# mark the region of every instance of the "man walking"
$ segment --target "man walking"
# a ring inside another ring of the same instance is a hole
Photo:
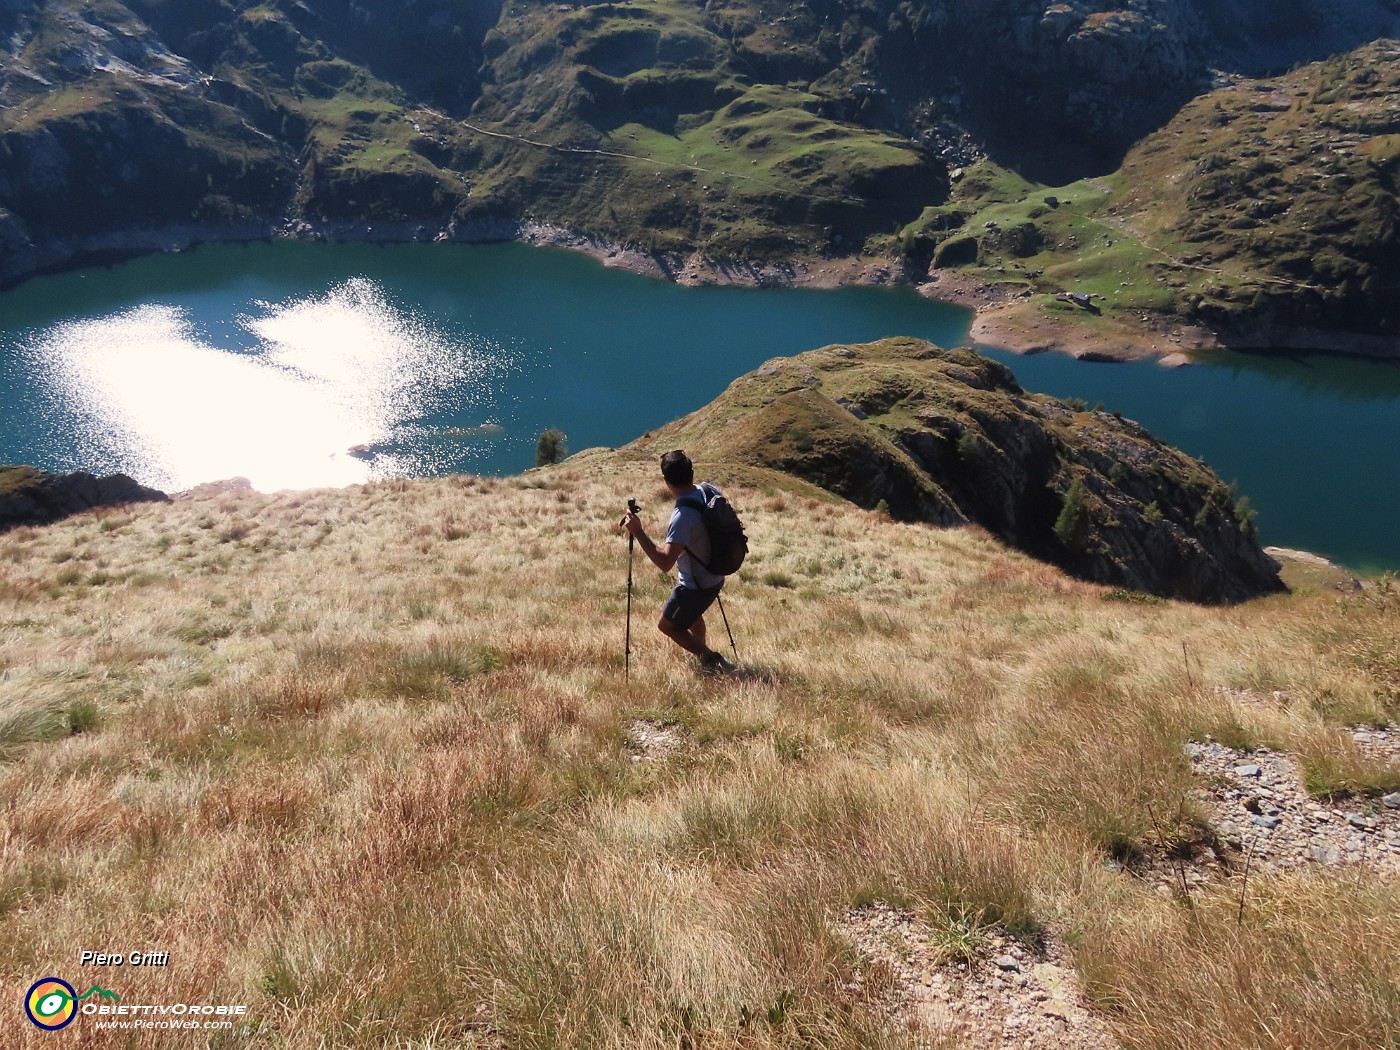
[[[695,484],[692,461],[681,451],[672,451],[661,457],[661,472],[667,488],[676,502],[670,518],[665,542],[659,548],[647,535],[639,518],[629,511],[623,520],[623,527],[633,535],[648,558],[663,572],[676,568],[678,583],[663,608],[658,629],[682,648],[698,656],[703,670],[714,673],[730,672],[735,665],[707,646],[704,613],[720,594],[725,577],[711,572],[704,566],[711,556],[711,540],[698,506],[706,501],[704,492]]]

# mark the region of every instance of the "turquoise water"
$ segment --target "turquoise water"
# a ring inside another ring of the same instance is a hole
[[[947,345],[965,341],[971,314],[900,289],[855,288],[832,291],[680,287],[605,268],[583,255],[521,246],[325,245],[284,243],[207,248],[33,280],[0,297],[0,461],[31,463],[55,470],[122,471],[169,491],[216,478],[246,475],[261,489],[347,484],[378,476],[458,471],[513,473],[533,464],[535,436],[547,426],[564,430],[571,448],[619,444],[707,403],[735,378],[769,358],[832,343],[910,334]],[[1315,550],[1360,568],[1400,567],[1400,477],[1394,450],[1400,413],[1400,369],[1388,365],[1317,357],[1293,360],[1218,355],[1196,368],[1086,364],[1048,353],[1027,359],[987,349],[1012,366],[1026,388],[1105,403],[1208,462],[1253,499],[1264,541]]]

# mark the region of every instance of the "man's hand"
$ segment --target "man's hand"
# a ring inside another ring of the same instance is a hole
[[[659,548],[647,536],[639,516],[630,510],[620,521],[621,528],[637,539],[644,554],[663,572],[669,572],[685,548],[681,545],[667,543]]]

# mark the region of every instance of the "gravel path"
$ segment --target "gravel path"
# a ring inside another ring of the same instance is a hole
[[[912,913],[879,903],[848,912],[837,925],[838,932],[855,946],[861,960],[851,992],[876,1003],[896,1021],[933,1045],[992,1050],[1114,1050],[1119,1046],[1104,1022],[1087,1008],[1064,947],[1052,938],[1038,951],[993,930],[968,943],[966,958],[942,946],[938,933]]]

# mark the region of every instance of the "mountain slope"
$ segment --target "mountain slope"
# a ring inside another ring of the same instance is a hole
[[[49,268],[211,239],[298,235],[395,239],[548,237],[631,249],[625,256],[666,275],[779,278],[793,261],[861,273],[874,254],[886,279],[918,281],[957,269],[1002,288],[997,318],[984,319],[986,336],[1013,347],[1088,348],[1114,357],[1209,342],[1396,354],[1398,258],[1395,253],[1394,45],[1374,39],[1400,30],[1400,18],[1390,0],[1330,0],[1316,5],[1137,0],[1124,4],[870,0],[866,3],[657,0],[585,5],[317,0],[98,0],[10,1],[0,77],[0,284]],[[1237,81],[1342,48],[1352,53],[1264,80]],[[1067,290],[1095,297],[1093,315],[1055,298]]]
[[[1132,148],[1116,173],[1051,189],[986,161],[965,170],[947,201],[902,229],[897,243],[912,268],[957,267],[998,288],[998,306],[979,321],[978,338],[1026,349],[1085,346],[1115,356],[1215,342],[1232,347],[1337,351],[1392,357],[1400,355],[1400,317],[1393,306],[1400,289],[1400,255],[1395,234],[1400,215],[1397,43],[1384,40],[1277,77],[1228,83],[1189,102],[1169,123]],[[1064,298],[1065,291],[1091,297],[1091,310]]]
[[[746,675],[701,680],[652,627],[670,582],[637,562],[630,684],[622,676],[628,547],[614,527],[630,494],[654,533],[666,511],[652,456],[626,449],[507,479],[439,478],[317,492],[220,494],[91,514],[0,536],[0,839],[0,978],[17,998],[39,973],[66,974],[83,942],[170,951],[168,968],[127,968],[106,983],[127,1002],[244,1002],[258,1042],[285,1050],[436,1045],[593,1048],[674,1046],[683,1037],[714,1047],[916,1047],[935,1032],[906,1028],[862,991],[879,977],[836,929],[849,910],[877,899],[910,908],[936,931],[946,964],[996,937],[1033,956],[1041,938],[1062,939],[1095,1015],[1130,1050],[1170,1044],[1224,1050],[1286,1034],[1298,1045],[1322,1045],[1338,1030],[1374,1047],[1395,1030],[1400,928],[1395,885],[1360,864],[1275,873],[1211,838],[1182,745],[1189,738],[1272,744],[1299,754],[1318,793],[1386,782],[1341,726],[1400,715],[1393,647],[1400,607],[1382,593],[1280,595],[1228,609],[1128,601],[1007,549],[980,530],[891,522],[768,469],[699,465],[735,498],[755,549],[725,598]],[[1213,842],[1234,866],[1181,899],[1112,860]],[[28,1025],[9,1028],[17,1050],[38,1050],[53,1038]],[[77,1018],[92,1046],[127,1045]],[[678,741],[669,752],[646,747],[644,727]],[[1361,808],[1369,794],[1326,806]]]
[[[1197,271],[1190,309],[1226,332],[1232,342],[1279,346],[1288,328],[1339,329],[1400,336],[1400,313],[1394,306],[1400,287],[1400,197],[1400,44],[1381,42],[1270,81],[1231,86],[1194,101],[1167,127],[1131,151],[1117,180],[1122,190],[1106,211],[1157,249]]]
[[[1400,31],[1400,18],[1384,0],[1330,0],[1312,5],[1136,0],[1121,4],[872,0],[866,3],[657,0],[571,6],[528,0],[510,6],[454,0],[196,0],[9,1],[0,15],[6,47],[0,59],[0,232],[6,248],[0,279],[11,280],[89,252],[143,243],[135,231],[192,225],[186,236],[250,236],[303,223],[364,236],[509,236],[523,220],[551,223],[648,250],[766,261],[890,248],[890,235],[949,201],[948,173],[986,155],[1055,181],[1110,170],[1139,137],[1161,126],[1220,69],[1261,73]]]

